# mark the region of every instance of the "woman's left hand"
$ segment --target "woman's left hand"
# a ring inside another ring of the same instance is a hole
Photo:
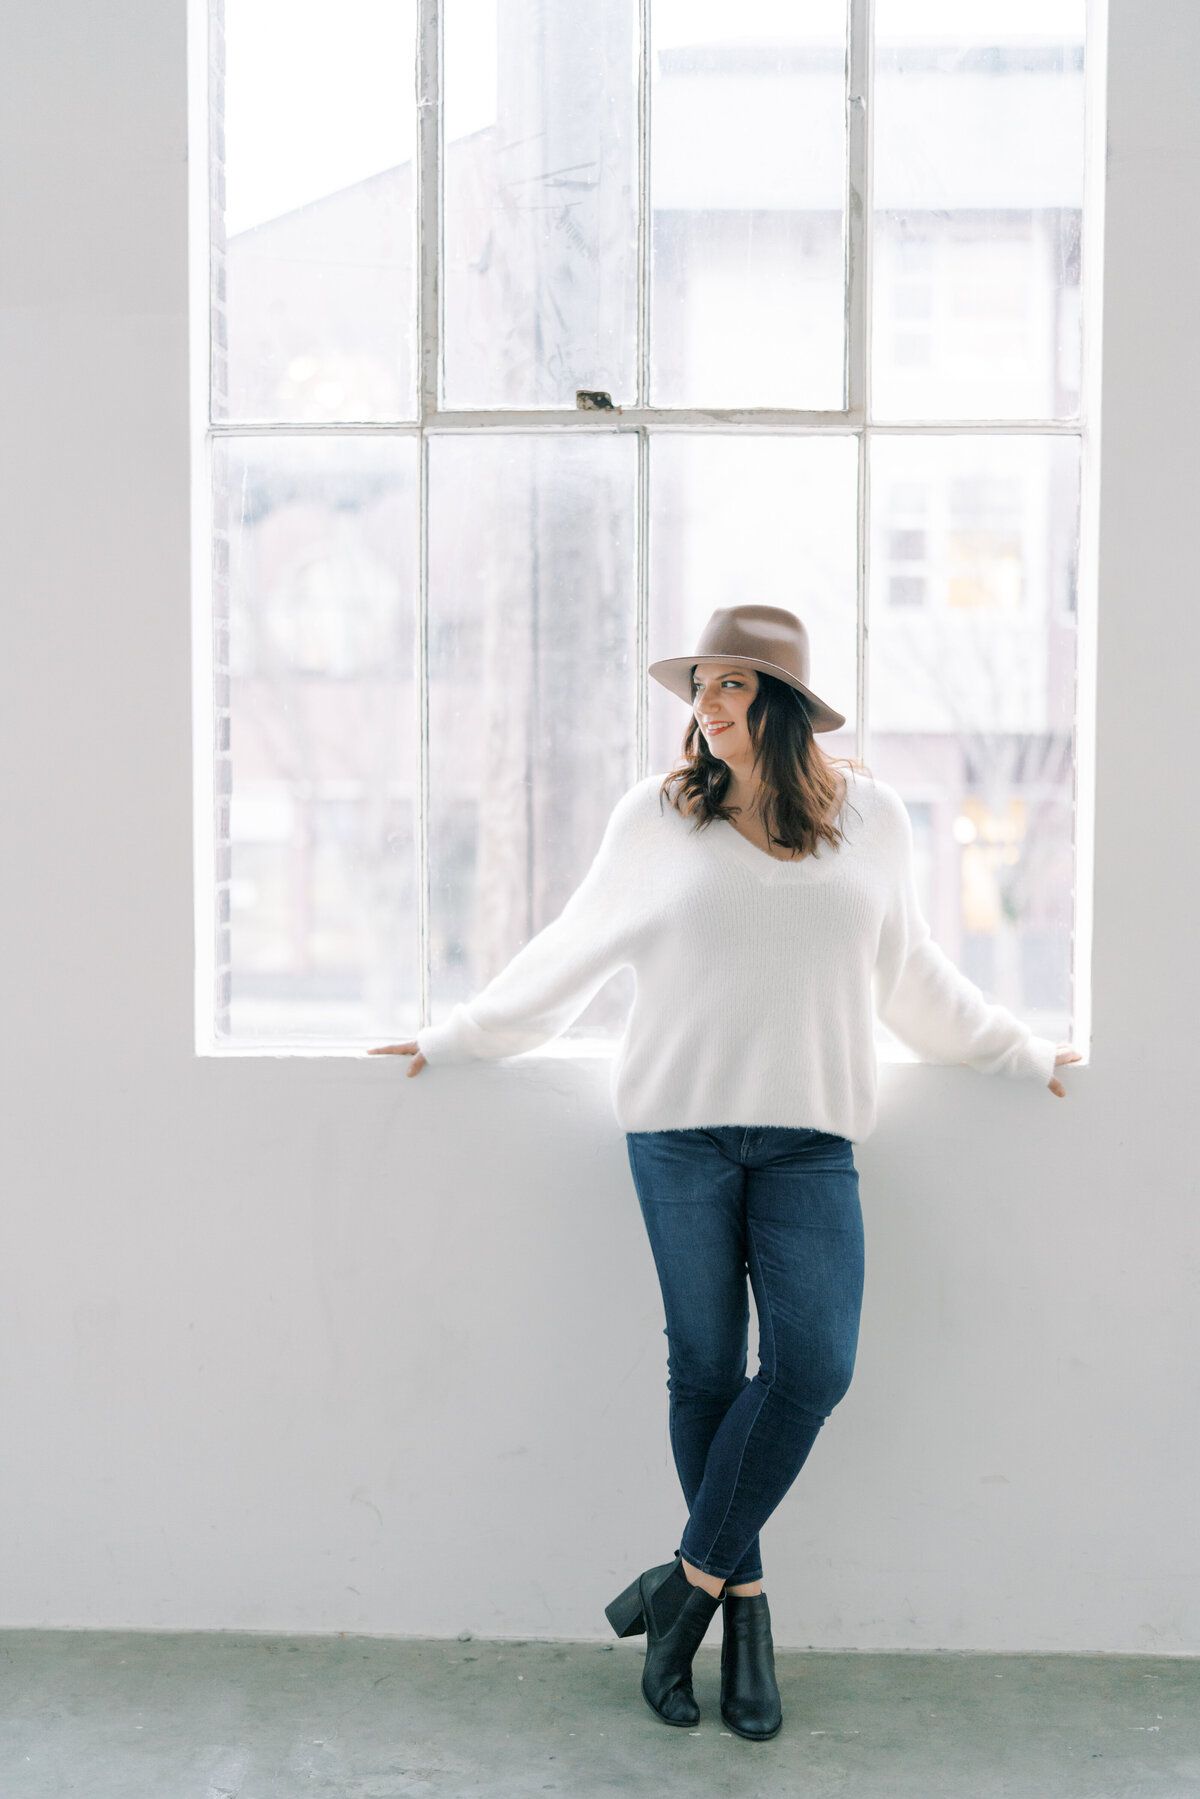
[[[1065,1064],[1082,1060],[1081,1053],[1067,1044],[1058,1044],[1055,1061],[1055,1067]],[[1066,1091],[1062,1082],[1056,1076],[1051,1078],[1048,1084],[1050,1091],[1058,1097],[1064,1097]]]
[[[420,1051],[417,1041],[413,1039],[404,1042],[375,1047],[368,1050],[367,1054],[400,1054],[413,1056],[413,1060],[405,1072],[408,1077],[415,1075],[428,1064],[424,1054]]]

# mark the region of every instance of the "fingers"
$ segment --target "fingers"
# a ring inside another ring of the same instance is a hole
[[[1059,1097],[1065,1097],[1065,1086],[1056,1078],[1052,1078],[1048,1084],[1051,1092]]]
[[[414,1059],[405,1074],[409,1076],[417,1073],[428,1064],[425,1057],[420,1051],[416,1039],[400,1043],[373,1047],[368,1050],[368,1054],[410,1055]]]

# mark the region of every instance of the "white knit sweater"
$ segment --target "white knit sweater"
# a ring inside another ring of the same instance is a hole
[[[847,770],[847,799],[837,821],[846,841],[791,862],[772,857],[720,818],[698,828],[659,795],[662,773],[640,780],[616,802],[590,870],[557,917],[532,938],[468,1005],[458,1005],[444,1022],[421,1029],[416,1040],[430,1066],[517,1055],[559,1036],[618,968],[633,966],[636,990],[611,1073],[611,1099],[622,1131],[728,1126],[804,1126],[861,1141],[876,1125],[877,1070],[872,1011],[923,1060],[1049,1083],[1057,1049],[1001,1005],[989,1003],[934,942],[919,907],[913,872],[911,822],[896,790],[862,771]]]

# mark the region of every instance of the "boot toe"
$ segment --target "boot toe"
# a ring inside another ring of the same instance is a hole
[[[699,1722],[700,1714],[698,1705],[690,1689],[675,1687],[663,1695],[653,1699],[643,1683],[642,1691],[648,1705],[663,1722],[678,1726],[693,1726]]]
[[[782,1713],[779,1707],[769,1703],[742,1702],[728,1703],[721,1708],[721,1714],[724,1721],[736,1734],[754,1740],[765,1740],[777,1734],[782,1724]]]

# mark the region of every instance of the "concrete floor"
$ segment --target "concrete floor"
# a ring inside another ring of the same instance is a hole
[[[1073,1656],[779,1653],[785,1724],[773,1742],[753,1745],[724,1731],[718,1714],[719,1647],[706,1645],[698,1656],[696,1687],[704,1718],[695,1734],[661,1725],[639,1695],[641,1642],[595,1644],[122,1632],[0,1631],[0,1792],[9,1799],[280,1799],[316,1794],[345,1799],[504,1799],[554,1793],[586,1799],[738,1795],[740,1799],[942,1799],[1173,1799],[1200,1795],[1200,1660]]]

